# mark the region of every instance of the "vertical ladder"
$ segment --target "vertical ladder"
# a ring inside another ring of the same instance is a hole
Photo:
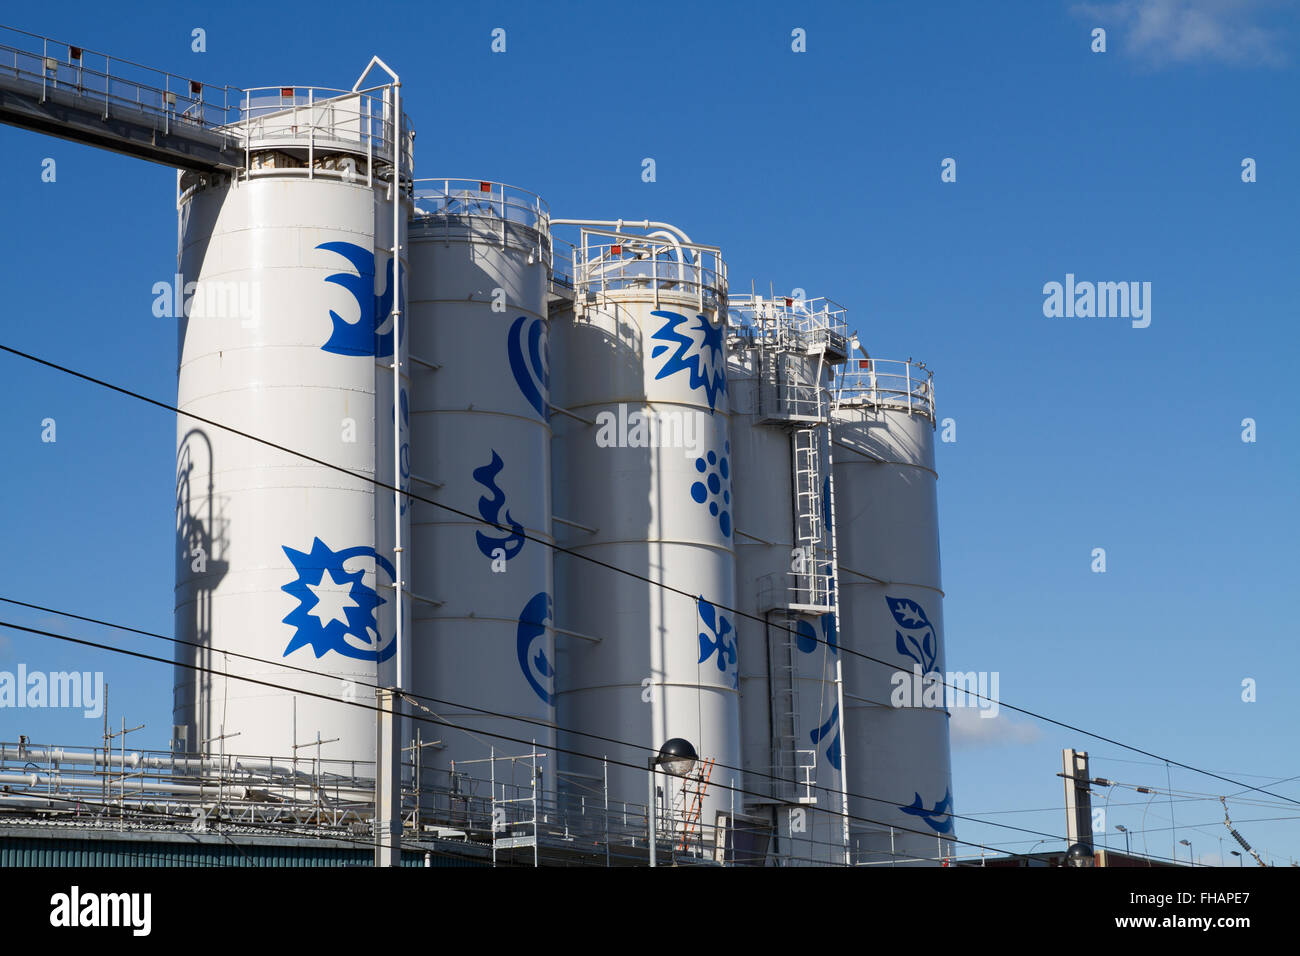
[[[685,814],[679,850],[684,852],[690,841],[691,835],[698,823],[702,812],[704,801],[715,760],[710,758],[705,760],[702,768],[690,776],[688,782],[683,788],[683,803],[689,790],[690,805]]]
[[[827,597],[821,565],[825,558],[825,523],[822,506],[819,428],[802,427],[794,429],[792,436],[794,527],[795,545],[802,550],[805,562],[802,573],[797,574],[792,603],[819,606],[826,602]]]
[[[794,628],[795,621],[791,615],[781,615],[777,622],[768,624],[773,739],[772,770],[774,780],[774,797],[788,801],[793,798],[797,784],[800,742],[799,735],[798,653]]]

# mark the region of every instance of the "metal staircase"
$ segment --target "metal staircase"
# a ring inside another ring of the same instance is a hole
[[[790,433],[792,543],[796,549],[783,588],[770,579],[763,582],[759,605],[766,611],[773,781],[771,799],[786,804],[818,804],[818,756],[826,750],[823,740],[812,741],[809,727],[801,726],[800,671],[813,667],[822,673],[824,699],[829,683],[825,669],[833,652],[822,644],[810,655],[798,650],[800,622],[832,615],[838,623],[838,558],[836,541],[830,395],[822,383],[828,368],[844,362],[848,352],[842,310],[825,300],[806,301],[753,295],[733,298],[732,307],[744,317],[731,344],[750,352],[758,381],[757,423]],[[834,694],[843,715],[841,669],[836,654]],[[822,628],[817,639],[831,636],[829,629]]]

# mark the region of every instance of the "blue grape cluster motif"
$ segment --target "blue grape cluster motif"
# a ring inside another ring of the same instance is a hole
[[[692,484],[690,491],[691,497],[701,505],[707,504],[710,514],[717,519],[724,537],[731,538],[732,526],[730,513],[731,499],[731,488],[729,459],[730,445],[728,441],[724,446],[724,453],[720,456],[714,451],[709,451],[706,456],[695,459],[695,468],[703,477]]]

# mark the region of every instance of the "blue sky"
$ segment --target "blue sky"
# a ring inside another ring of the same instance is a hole
[[[684,16],[629,4],[366,5],[366,15],[308,17],[291,6],[168,4],[126,23],[116,9],[77,1],[4,15],[9,24],[217,84],[349,86],[373,53],[401,71],[421,174],[498,179],[540,192],[558,216],[661,219],[723,249],[735,289],[756,282],[838,299],[875,357],[924,359],[935,371],[940,415],[957,421],[957,442],[938,447],[948,666],[999,673],[1002,700],[1257,786],[1300,773],[1293,756],[1300,709],[1295,690],[1298,404],[1291,395],[1297,351],[1299,17],[1294,3],[1159,0],[1086,5],[1053,2],[716,5]],[[0,594],[171,632],[174,422],[170,415],[1,355]],[[3,342],[169,401],[175,398],[175,323],[152,315],[152,285],[175,268],[174,171],[1,126]],[[1163,764],[1003,710],[1003,719],[959,722],[953,749],[955,810],[1051,833],[1063,832],[1060,748],[1089,749],[1095,775],[1164,789]],[[133,743],[164,747],[170,732],[170,669],[0,632],[0,668],[101,669],[109,675],[112,717],[148,725]],[[1151,326],[1138,330],[1122,319],[1044,317],[1042,285],[1070,274],[1081,280],[1151,282]],[[1175,769],[1173,789],[1208,797],[1175,803],[1178,831],[1209,861],[1225,835],[1217,797],[1241,788]],[[1300,806],[1269,799],[1257,806],[1229,801],[1242,833],[1276,858],[1300,857]],[[63,712],[0,713],[0,734],[88,746],[100,725]],[[1116,790],[1108,822],[1145,830],[1152,853],[1170,853],[1169,803]],[[959,837],[1007,847],[1021,836],[960,820]],[[95,631],[0,606],[0,618],[89,636]],[[507,53],[489,52],[492,28],[507,29]],[[1090,52],[1092,28],[1107,29],[1107,53]],[[57,443],[40,442],[43,418],[57,419]],[[1257,160],[1258,182],[1241,182],[1242,158]],[[943,158],[957,160],[957,182],[939,181]],[[1106,574],[1089,570],[1095,547],[1107,549]],[[207,52],[191,52],[192,28],[207,30]],[[807,53],[791,52],[793,28],[807,30]],[[657,182],[641,182],[642,158],[656,159]],[[40,181],[43,158],[57,160],[57,182]],[[1258,441],[1240,440],[1245,417],[1257,421]],[[1257,680],[1257,701],[1241,701],[1244,678]],[[1273,788],[1300,800],[1300,782]]]

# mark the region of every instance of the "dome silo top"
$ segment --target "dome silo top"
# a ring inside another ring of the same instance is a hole
[[[367,168],[392,170],[397,135],[394,130],[393,87],[385,85],[353,91],[311,86],[286,86],[251,88],[238,91],[238,100],[226,110],[227,122],[220,128],[234,136],[249,156],[252,168],[251,155],[272,152],[303,161],[305,168],[320,172],[319,157],[341,154],[367,159]],[[414,133],[408,116],[403,112],[399,147],[401,175],[408,182],[412,174]]]
[[[712,313],[715,328],[727,309],[727,280],[726,265],[717,247],[684,241],[666,230],[657,230],[641,235],[597,228],[582,228],[579,244],[572,249],[573,286],[580,301],[595,302],[607,297],[618,298],[666,297],[676,300],[694,300],[699,313]]]
[[[484,242],[531,252],[550,267],[550,212],[548,204],[536,193],[508,184],[477,179],[439,178],[422,178],[414,181],[415,206],[410,227],[413,236]]]
[[[892,360],[871,358],[863,351],[864,357],[850,362],[842,374],[837,393],[837,405],[903,411],[926,418],[934,425],[936,421],[934,399],[933,373],[923,362],[912,360]]]

